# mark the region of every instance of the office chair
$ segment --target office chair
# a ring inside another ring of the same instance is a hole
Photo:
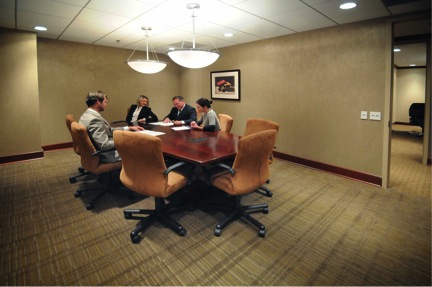
[[[231,130],[233,123],[233,118],[230,116],[226,114],[219,114],[218,117],[220,127],[220,131],[227,132],[228,134]]]
[[[104,163],[99,161],[99,156],[100,152],[95,150],[97,149],[93,145],[85,127],[77,122],[72,122],[71,127],[71,131],[74,142],[76,142],[79,150],[79,154],[81,158],[81,163],[83,168],[90,173],[98,176],[98,181],[103,183],[103,179],[107,179],[108,182],[103,185],[101,189],[89,190],[77,190],[74,197],[80,197],[83,192],[92,191],[99,191],[96,195],[87,202],[86,207],[88,210],[93,208],[95,201],[98,199],[106,192],[110,189],[114,182],[112,172],[121,170],[121,162],[108,163]],[[102,175],[107,175],[106,177],[102,177]]]
[[[129,125],[129,123],[125,120],[117,120],[112,122],[111,121],[110,125],[116,125],[116,126],[120,124]],[[129,112],[130,108],[127,108],[126,113],[126,117]]]
[[[261,212],[265,214],[268,213],[268,205],[264,204],[250,205],[246,206],[241,204],[242,195],[252,192],[264,184],[269,175],[269,162],[268,157],[273,148],[277,132],[276,130],[268,130],[259,132],[240,138],[238,145],[238,151],[234,160],[232,167],[222,163],[217,164],[228,172],[218,173],[211,177],[211,184],[217,188],[232,196],[233,203],[233,207],[231,211],[221,222],[217,224],[214,231],[214,235],[220,236],[223,229],[230,223],[237,219],[242,218],[248,221],[254,225],[259,229],[258,235],[263,238],[266,233],[265,226],[250,215],[250,213]]]
[[[279,129],[279,124],[273,121],[263,119],[255,118],[249,118],[247,121],[245,130],[243,136],[245,136],[262,131],[266,130],[270,130],[272,129],[277,131],[278,133]],[[263,185],[258,190],[257,188],[257,192],[264,191],[264,194],[269,197],[272,197],[272,193],[268,188]],[[272,164],[273,160],[273,154],[271,151],[269,154],[269,164]],[[271,180],[267,179],[266,183],[269,183],[270,181]],[[276,136],[275,138],[275,142],[272,144],[275,145],[276,140]]]
[[[65,119],[66,125],[70,133],[72,138],[73,148],[74,152],[78,155],[79,155],[79,151],[77,143],[73,140],[71,129],[71,126],[72,122],[76,122],[76,120],[72,114],[68,114]],[[88,170],[87,172],[83,167],[78,167],[78,171],[79,173],[77,175],[71,176],[69,178],[70,183],[76,183],[78,178],[85,176],[89,174]]]
[[[141,220],[130,234],[131,241],[137,244],[140,240],[140,234],[157,221],[176,232],[179,236],[185,236],[187,232],[185,228],[173,219],[169,214],[182,208],[182,206],[177,206],[173,203],[165,204],[165,198],[178,191],[184,187],[187,183],[187,177],[177,171],[173,171],[181,166],[188,167],[185,162],[179,162],[167,168],[165,162],[162,151],[162,143],[160,138],[149,135],[115,130],[113,136],[115,145],[122,159],[122,169],[120,175],[120,179],[125,186],[131,190],[141,194],[154,197],[155,204],[155,208],[151,210],[139,209],[128,209],[124,210],[124,215],[125,219]]]

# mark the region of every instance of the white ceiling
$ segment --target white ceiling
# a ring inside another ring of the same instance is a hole
[[[40,25],[47,27],[47,31],[37,33],[39,37],[121,48],[134,49],[145,51],[145,32],[140,29],[144,26],[151,26],[149,43],[157,53],[165,53],[171,47],[180,47],[184,41],[184,47],[190,47],[192,40],[192,10],[185,8],[189,2],[199,3],[201,7],[195,11],[196,48],[205,49],[221,48],[269,38],[376,18],[389,17],[423,11],[430,13],[430,0],[353,0],[359,5],[351,10],[339,10],[340,0],[0,0],[0,27],[34,32],[33,26]],[[407,33],[426,34],[431,32],[430,18],[418,24]],[[224,32],[231,32],[235,35],[230,38],[224,37]]]

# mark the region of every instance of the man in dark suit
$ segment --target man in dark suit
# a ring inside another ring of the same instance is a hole
[[[176,96],[172,99],[174,107],[171,110],[169,114],[164,118],[163,122],[167,123],[172,121],[174,125],[181,125],[185,124],[189,125],[192,121],[196,121],[196,109],[189,105],[185,103],[183,97],[181,96]]]
[[[88,109],[84,112],[79,121],[79,123],[85,126],[89,134],[96,149],[102,151],[107,151],[100,154],[100,162],[115,162],[120,160],[119,154],[114,149],[113,130],[116,129],[136,131],[141,130],[145,130],[141,127],[137,126],[113,128],[110,125],[100,114],[100,112],[104,111],[107,104],[107,95],[101,91],[89,92],[86,98],[86,102]]]

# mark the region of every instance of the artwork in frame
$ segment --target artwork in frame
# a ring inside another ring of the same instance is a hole
[[[225,71],[215,71],[211,72],[211,99],[231,100],[240,101],[240,70],[229,70]]]

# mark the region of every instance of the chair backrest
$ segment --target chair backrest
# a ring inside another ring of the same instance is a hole
[[[122,160],[122,169],[120,175],[120,179],[127,188],[139,193],[155,197],[161,197],[165,198],[182,187],[187,183],[187,179],[180,174],[173,171],[167,174],[163,172],[167,169],[162,151],[162,146],[160,138],[146,134],[115,130],[113,137],[116,148]]]
[[[245,136],[258,132],[266,130],[275,129],[273,130],[279,131],[279,124],[273,121],[263,119],[255,118],[249,118],[247,121],[245,130],[243,136]]]
[[[72,122],[71,127],[71,132],[73,140],[77,145],[80,152],[81,162],[82,167],[86,170],[93,173],[97,168],[99,164],[99,156],[94,156],[92,155],[96,150],[91,141],[88,135],[86,127],[76,122]]]
[[[263,119],[255,118],[249,118],[247,121],[245,131],[243,136],[245,136],[262,131],[274,129],[273,130],[279,131],[279,124],[273,121]],[[273,161],[273,153],[271,152],[269,156],[269,163],[271,164]],[[275,142],[273,143],[273,147],[275,146],[276,142],[276,136],[275,138]]]
[[[214,179],[212,184],[230,194],[235,195],[247,193],[251,192],[263,185],[269,177],[269,165],[268,156],[272,151],[277,132],[276,130],[266,130],[243,137],[239,140],[238,149],[232,168],[236,171],[235,174],[225,174]]]
[[[230,116],[226,114],[219,114],[218,116],[220,128],[220,131],[227,132],[229,133],[231,130],[233,123],[233,118]]]
[[[67,114],[65,119],[66,125],[71,135],[72,136],[72,133],[71,128],[72,122],[77,122],[75,118],[72,114]],[[73,145],[73,149],[75,153],[79,155],[79,149],[77,144],[72,137],[72,141]]]

